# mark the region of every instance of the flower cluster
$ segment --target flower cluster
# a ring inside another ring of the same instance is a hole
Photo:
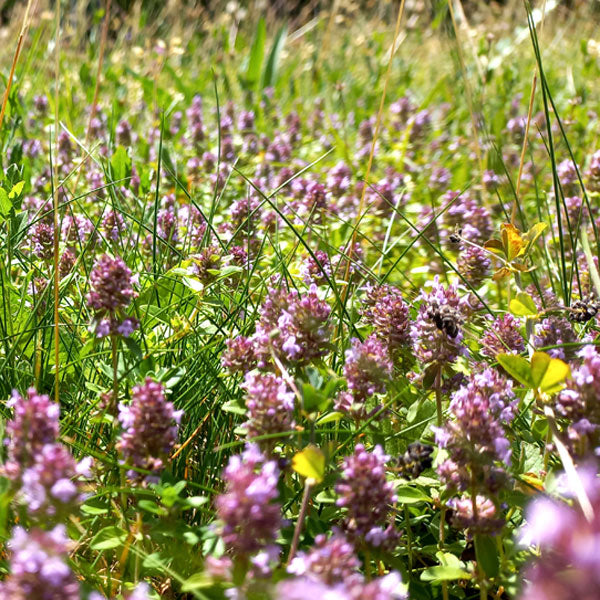
[[[297,366],[306,364],[324,355],[328,348],[331,328],[328,322],[330,311],[329,305],[318,297],[316,285],[312,285],[307,294],[301,297],[296,291],[288,292],[281,290],[270,289],[261,310],[255,333],[250,339],[260,368],[268,368],[272,361],[272,353],[285,362]],[[235,356],[240,348],[236,343],[225,360],[229,364],[239,364]]]
[[[263,374],[253,372],[246,375],[243,386],[246,391],[245,401],[248,413],[248,420],[245,424],[249,437],[254,437],[271,433],[277,433],[289,431],[294,425],[293,416],[295,396],[283,379],[270,373]]]
[[[467,315],[466,304],[459,298],[456,286],[449,286],[446,290],[436,276],[431,292],[421,291],[417,320],[412,324],[411,333],[416,357],[423,364],[435,368],[441,368],[451,363],[461,354],[465,354],[466,350],[462,344],[463,333],[461,327]]]
[[[580,351],[580,356],[583,360],[581,365],[572,370],[570,379],[566,383],[566,388],[560,392],[556,398],[555,407],[558,415],[568,421],[567,430],[569,442],[573,450],[580,456],[595,451],[600,442],[598,438],[598,431],[600,427],[600,408],[598,404],[598,398],[600,398],[600,356],[593,345],[587,345]]]
[[[408,361],[410,357],[411,342],[410,329],[409,307],[403,299],[399,289],[388,285],[367,287],[367,294],[363,304],[362,315],[366,322],[373,327],[374,334],[387,345],[390,357],[395,361]]]
[[[352,346],[346,351],[344,372],[349,392],[341,392],[336,401],[336,409],[350,413],[355,418],[360,419],[366,417],[366,402],[375,394],[383,394],[386,390],[386,384],[392,378],[393,365],[388,355],[386,345],[376,335],[371,335],[363,342],[355,338],[351,340]]]
[[[528,508],[526,514],[526,523],[521,532],[521,543],[526,546],[533,544],[540,546],[541,553],[538,559],[530,565],[524,574],[524,588],[520,597],[524,600],[592,600],[600,595],[600,513],[597,509],[600,498],[600,486],[595,463],[589,463],[577,471],[578,482],[566,481],[566,496],[575,496],[574,485],[582,487],[587,499],[595,509],[591,514],[585,514],[578,502],[574,500],[572,505],[546,497],[538,497]]]
[[[0,585],[0,599],[5,600],[80,600],[79,584],[67,563],[70,546],[64,525],[57,525],[54,529],[47,531],[37,529],[27,532],[21,527],[15,527],[8,545],[12,553],[10,561],[10,575]]]
[[[525,351],[525,346],[523,338],[519,330],[520,325],[520,321],[514,317],[509,312],[503,315],[495,318],[486,328],[481,340],[481,350],[484,355],[494,359],[499,353],[519,353]]]
[[[396,500],[392,484],[386,480],[385,464],[389,459],[380,446],[376,446],[372,452],[368,452],[361,443],[355,447],[354,454],[344,459],[342,466],[342,477],[335,487],[338,496],[337,505],[347,510],[342,526],[346,533],[355,544],[366,543],[375,547],[393,548],[397,542],[398,536],[391,517],[390,507]]]
[[[88,295],[88,302],[95,313],[95,332],[98,337],[104,337],[108,335],[117,335],[129,336],[138,326],[137,319],[124,315],[124,310],[136,296],[133,286],[131,271],[120,257],[112,258],[105,254],[99,258],[90,275],[91,289]]]
[[[551,356],[563,360],[571,360],[575,355],[578,347],[574,345],[577,341],[577,336],[570,322],[566,319],[562,317],[551,316],[542,320],[536,327],[536,334],[534,338],[535,346],[539,348],[545,348],[547,353]]]
[[[437,443],[449,453],[449,457],[439,465],[438,472],[443,483],[452,491],[469,491],[473,494],[483,493],[487,497],[477,498],[477,503],[487,507],[489,497],[496,496],[507,480],[507,475],[502,465],[509,464],[511,452],[509,440],[506,436],[505,425],[513,420],[516,403],[511,381],[505,379],[494,370],[489,368],[471,376],[467,383],[454,393],[450,405],[450,418],[443,428],[434,428]],[[454,499],[455,523],[460,526],[468,522],[470,532],[488,530],[497,524],[494,511],[469,509],[465,503],[471,499]],[[492,524],[486,516],[492,518]]]
[[[133,480],[157,481],[160,471],[165,467],[165,461],[177,442],[178,427],[183,411],[174,409],[173,404],[165,399],[163,385],[148,377],[143,384],[135,386],[132,391],[132,399],[130,404],[120,403],[118,419],[124,429],[116,446],[123,456],[124,463],[133,468],[128,471],[128,476]],[[143,472],[150,471],[149,475]]]
[[[279,472],[276,461],[267,461],[256,445],[248,444],[243,454],[232,456],[223,474],[226,484],[226,491],[216,498],[217,514],[222,523],[221,534],[228,550],[234,557],[248,557],[259,552],[272,548],[276,536],[282,524],[281,507],[276,501],[278,497],[277,484]]]
[[[8,405],[13,408],[14,416],[6,425],[7,460],[3,469],[6,476],[13,480],[19,479],[22,475],[24,469],[32,466],[44,446],[53,443],[57,440],[59,432],[59,406],[55,403],[45,394],[38,394],[34,388],[28,388],[26,398],[22,397],[18,392],[14,391]]]

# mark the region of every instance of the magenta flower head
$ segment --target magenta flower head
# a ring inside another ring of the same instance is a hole
[[[46,395],[37,393],[35,388],[29,388],[25,398],[14,390],[12,396],[7,405],[13,408],[14,416],[6,425],[7,460],[3,468],[5,475],[10,479],[15,480],[21,477],[24,470],[32,466],[44,446],[56,442],[59,432],[59,406]]]
[[[43,446],[36,456],[34,464],[23,472],[21,489],[18,494],[18,499],[25,505],[30,516],[39,518],[50,519],[68,515],[85,499],[80,482],[81,476],[89,476],[90,459],[85,459],[78,465],[66,447],[59,443],[50,443]]]
[[[297,366],[304,365],[317,358],[324,356],[329,348],[331,328],[329,322],[330,308],[326,301],[319,299],[316,285],[312,284],[308,293],[301,297],[296,291],[288,292],[281,290],[269,289],[267,297],[260,311],[260,317],[256,327],[256,332],[252,338],[257,354],[259,368],[265,368],[272,360],[272,352],[276,353],[279,359]]]
[[[514,317],[509,313],[507,313],[494,319],[489,326],[486,324],[485,331],[481,339],[481,350],[484,355],[490,358],[494,358],[501,353],[519,353],[525,351],[525,346],[523,338],[519,330],[521,324],[519,320]]]
[[[599,443],[600,415],[600,408],[598,400],[600,396],[600,356],[593,345],[586,345],[578,355],[584,360],[580,366],[572,370],[570,379],[566,381],[567,387],[559,393],[556,399],[555,409],[557,414],[567,422],[568,442],[572,449],[577,455],[582,456],[596,450]]]
[[[363,445],[359,444],[355,447],[354,454],[344,459],[342,466],[342,476],[335,489],[338,495],[337,505],[348,510],[342,526],[352,541],[359,544],[365,542],[375,547],[393,548],[398,538],[398,533],[395,528],[391,516],[391,506],[396,500],[392,483],[386,480],[385,464],[389,459],[378,444],[371,453],[366,451]]]
[[[164,468],[166,460],[176,444],[179,424],[183,411],[174,409],[173,404],[165,399],[163,385],[148,377],[143,384],[135,386],[132,391],[132,401],[128,404],[120,403],[118,418],[124,430],[116,447],[122,453],[124,464],[150,472],[149,476],[134,469],[127,472],[131,480],[138,481],[157,482],[160,471]]]
[[[271,433],[279,433],[288,431],[294,427],[293,415],[295,396],[283,379],[270,373],[264,374],[251,372],[246,375],[243,386],[246,391],[246,405],[248,413],[248,421],[244,424],[250,438]],[[274,442],[270,439],[269,444]]]
[[[127,338],[139,325],[136,319],[125,314],[124,310],[137,295],[133,288],[133,279],[130,270],[121,257],[112,258],[105,254],[98,259],[90,275],[91,289],[87,297],[90,307],[94,310],[95,328],[97,337],[103,337],[109,335],[122,335]]]
[[[360,564],[354,547],[338,529],[334,529],[333,535],[329,538],[322,534],[318,535],[315,539],[314,545],[309,552],[300,552],[292,561],[288,567],[288,572],[330,585],[348,582],[351,578],[362,580],[362,576],[359,572]]]
[[[511,381],[505,379],[493,369],[487,369],[482,372],[472,375],[466,384],[453,394],[450,406],[450,417],[443,428],[434,428],[437,443],[448,451],[450,457],[438,467],[438,471],[443,482],[451,489],[463,491],[476,489],[486,493],[496,493],[507,477],[502,466],[509,463],[511,452],[505,429],[506,425],[513,420],[516,403]]]
[[[390,356],[393,360],[406,359],[411,352],[412,344],[410,333],[409,307],[403,299],[399,289],[388,285],[373,287],[368,287],[362,315],[366,322],[373,327],[374,333],[379,339],[387,345]]]
[[[7,600],[80,600],[79,585],[67,562],[70,545],[64,525],[58,525],[48,532],[36,529],[28,533],[21,527],[15,527],[12,537],[8,544],[12,553],[9,564],[10,574],[0,585],[0,598]]]
[[[367,416],[367,401],[375,394],[383,394],[386,390],[386,384],[392,379],[393,365],[389,357],[386,344],[375,336],[371,335],[363,343],[354,337],[351,348],[346,351],[346,362],[344,368],[344,375],[347,381],[349,392],[341,392],[336,401],[336,409],[350,414],[356,419],[361,419]]]
[[[222,358],[222,365],[231,373],[246,373],[255,368],[257,360],[254,347],[252,340],[244,336],[239,336],[225,340],[226,349],[223,353]]]
[[[491,261],[486,251],[477,246],[466,245],[461,251],[457,260],[457,268],[459,272],[469,284],[475,288],[480,286],[490,273]]]
[[[592,600],[600,596],[600,512],[598,508],[600,500],[600,486],[595,463],[589,463],[577,470],[579,482],[575,485],[581,485],[592,508],[591,514],[585,514],[578,501],[573,498],[571,505],[546,497],[541,497],[533,501],[529,506],[526,513],[526,523],[521,532],[521,545],[528,546],[534,544],[540,548],[540,556],[523,572],[522,579],[526,582],[520,598],[524,600]],[[566,481],[566,495],[574,497],[573,482]]]
[[[439,279],[436,275],[431,292],[422,291],[417,319],[411,329],[411,334],[417,359],[426,366],[442,367],[451,363],[461,354],[465,354],[466,350],[462,343],[462,326],[467,314],[466,305],[459,297],[456,287],[451,285],[446,289],[439,283]]]
[[[277,502],[278,494],[277,486],[279,471],[276,462],[267,460],[256,445],[248,444],[243,454],[231,457],[223,475],[226,485],[226,491],[216,498],[217,513],[221,522],[221,534],[228,550],[234,557],[249,557],[259,552],[273,547],[275,539],[283,523],[281,515],[281,505]]]
[[[576,356],[577,347],[574,345],[569,346],[568,344],[574,344],[578,341],[577,336],[570,322],[563,317],[551,316],[544,319],[536,327],[536,334],[534,340],[535,346],[541,349],[552,346],[556,346],[545,351],[554,358],[558,358],[562,360],[570,360]]]

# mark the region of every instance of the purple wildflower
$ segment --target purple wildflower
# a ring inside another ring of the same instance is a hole
[[[567,420],[567,431],[570,444],[578,455],[584,455],[595,448],[598,444],[598,429],[600,425],[600,407],[598,407],[598,398],[600,398],[600,356],[593,345],[587,345],[581,350],[580,355],[583,361],[580,366],[572,370],[570,378],[566,381],[566,388],[558,394],[555,406],[557,414]]]
[[[477,489],[496,492],[504,476],[501,468],[496,463],[509,463],[511,454],[509,441],[506,436],[505,425],[513,420],[516,401],[512,389],[512,381],[507,380],[492,369],[488,368],[481,372],[473,374],[465,385],[453,394],[449,409],[451,417],[442,429],[436,428],[436,442],[450,453],[451,468],[446,464],[440,465],[440,475],[448,487],[463,491],[476,485]],[[451,474],[451,480],[447,479],[447,474]]]
[[[250,438],[271,433],[279,433],[291,430],[294,425],[293,416],[295,396],[282,379],[272,374],[248,373],[245,378],[243,386],[246,391],[246,396],[245,400],[248,413],[248,420],[245,425]]]
[[[130,404],[119,403],[119,420],[124,430],[117,445],[126,465],[149,471],[150,475],[146,476],[134,469],[128,471],[128,476],[133,480],[157,481],[159,472],[164,468],[167,458],[177,442],[178,427],[183,411],[174,409],[173,404],[165,400],[163,385],[147,377],[144,384],[135,386],[132,391],[132,399]]]
[[[386,479],[385,464],[389,459],[380,446],[376,446],[372,452],[367,452],[362,444],[357,444],[353,455],[345,458],[342,465],[342,477],[335,487],[338,496],[337,505],[348,509],[342,526],[350,539],[357,543],[365,542],[376,547],[393,548],[398,538],[398,533],[394,526],[389,506],[397,501],[393,489],[393,484]]]
[[[537,348],[544,348],[550,346],[558,346],[545,351],[554,358],[558,358],[562,360],[571,360],[575,355],[577,350],[576,346],[563,346],[563,344],[572,344],[577,342],[577,336],[570,322],[563,317],[551,316],[544,319],[536,327],[536,334],[534,338],[534,343]]]
[[[481,350],[483,354],[490,358],[494,358],[500,353],[521,353],[525,348],[523,337],[519,331],[520,321],[514,317],[509,312],[503,315],[495,318],[489,325],[485,327],[485,332],[481,339]]]
[[[402,354],[405,358],[410,352],[411,345],[409,307],[403,299],[400,290],[392,286],[383,285],[375,287],[368,287],[362,315],[366,322],[373,327],[375,335],[386,344],[391,357],[395,360]]]
[[[78,465],[70,453],[61,443],[50,443],[43,446],[40,451],[36,454],[34,464],[22,472],[22,485],[19,495],[20,500],[25,504],[30,515],[42,516],[46,518],[69,514],[84,498],[78,478],[81,474],[89,475],[89,460],[83,461]]]
[[[282,524],[281,507],[276,501],[278,496],[277,485],[279,471],[275,461],[267,461],[256,445],[248,444],[245,451],[241,456],[237,455],[231,457],[223,475],[226,482],[226,491],[216,498],[217,513],[222,523],[221,532],[227,549],[236,557],[248,557],[272,545]]]
[[[546,497],[540,497],[530,504],[526,513],[526,523],[521,532],[521,543],[525,545],[535,544],[540,546],[541,554],[524,572],[523,577],[526,583],[520,597],[524,600],[593,600],[600,595],[600,512],[596,509],[591,519],[586,518],[576,502],[572,506]],[[577,471],[591,505],[597,507],[600,500],[600,488],[595,465],[590,463]]]
[[[35,388],[29,388],[25,399],[14,390],[10,401],[6,404],[14,409],[14,416],[6,425],[7,442],[7,460],[4,466],[4,472],[8,478],[14,480],[20,477],[25,469],[33,465],[36,458],[46,444],[52,444],[57,440],[59,432],[59,406],[46,395],[37,393]]]
[[[488,254],[484,250],[477,246],[473,246],[469,244],[461,250],[457,262],[457,268],[459,272],[470,285],[476,288],[480,286],[490,273],[491,261]]]
[[[137,295],[132,286],[131,271],[120,257],[112,258],[105,254],[100,257],[91,273],[90,280],[92,289],[88,295],[88,302],[95,312],[96,328],[96,334],[100,337],[109,333],[114,335],[118,333],[118,329],[125,319],[124,310]],[[137,322],[131,317],[127,317],[130,321],[130,326],[126,329],[137,328]]]
[[[416,358],[425,365],[441,367],[454,361],[460,354],[464,354],[466,350],[462,344],[463,336],[461,326],[466,316],[466,307],[459,297],[456,288],[451,285],[446,289],[439,283],[439,279],[436,275],[431,292],[421,291],[420,302],[417,319],[411,329],[411,336],[413,340]]]
[[[34,530],[28,533],[21,527],[15,527],[12,537],[8,544],[12,552],[10,563],[11,574],[0,584],[0,597],[4,600],[80,600],[79,587],[76,579],[66,561],[68,556],[69,544],[64,525],[58,525],[49,531]]]

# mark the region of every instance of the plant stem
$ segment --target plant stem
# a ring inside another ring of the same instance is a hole
[[[294,532],[293,540],[288,557],[287,562],[289,564],[293,558],[296,552],[298,547],[300,534],[306,514],[312,486],[312,482],[307,477],[305,484],[301,506]]]
[[[443,423],[442,403],[441,392],[441,366],[437,372],[434,384],[436,401],[437,419],[437,426],[441,427]]]
[[[117,413],[118,397],[118,339],[116,335],[111,335],[112,355],[113,381],[112,393],[111,406],[111,412],[115,418]]]

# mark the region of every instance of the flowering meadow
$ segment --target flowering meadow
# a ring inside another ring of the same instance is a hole
[[[391,1],[298,3],[90,2],[14,2],[3,28],[0,134],[0,436],[0,600],[246,599],[251,600],[597,600],[600,596],[600,274],[600,42],[594,39],[600,17],[592,2],[484,3]]]

